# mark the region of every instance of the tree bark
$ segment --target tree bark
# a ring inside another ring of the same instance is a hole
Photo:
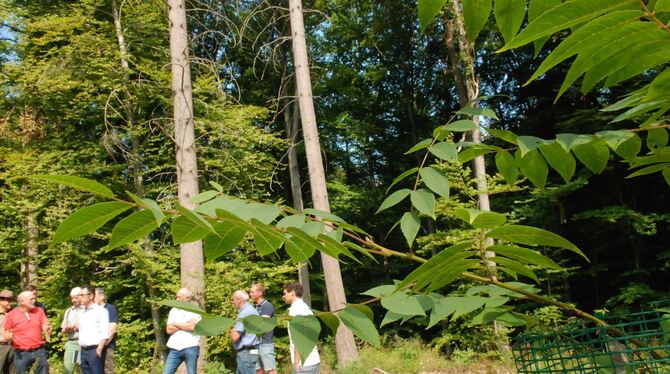
[[[119,47],[121,67],[123,71],[124,80],[123,84],[126,91],[126,96],[123,101],[128,131],[131,138],[132,153],[127,158],[132,171],[135,194],[142,199],[144,195],[143,174],[141,169],[140,152],[141,148],[139,138],[135,130],[134,113],[129,95],[128,88],[130,81],[129,72],[128,53],[121,21],[121,9],[118,4],[117,0],[112,0],[112,10],[116,34]],[[162,316],[158,304],[150,303],[152,326],[154,331],[155,341],[154,357],[163,362],[165,358],[165,350],[166,340],[164,331],[161,325]],[[152,300],[157,299],[157,293],[153,282],[150,276],[145,276],[148,297]],[[142,247],[149,258],[153,257],[153,250],[150,239],[148,236],[144,238]],[[156,366],[154,366],[151,371],[154,372]]]
[[[172,91],[174,110],[174,138],[176,150],[176,165],[178,189],[178,200],[186,209],[194,209],[197,205],[190,199],[199,193],[195,138],[192,91],[186,17],[185,0],[168,0],[172,85]],[[180,244],[181,272],[181,285],[190,289],[193,293],[193,298],[203,309],[205,305],[204,284],[204,262],[202,241]],[[206,352],[204,339],[201,339],[201,352]],[[199,357],[199,372],[202,367],[204,354]]]
[[[315,208],[324,211],[330,211],[328,196],[315,115],[308,61],[302,5],[301,0],[289,0],[289,4],[293,55],[301,120],[307,159],[312,199]],[[336,259],[322,253],[321,256],[330,310],[342,309],[347,305],[339,263]],[[358,353],[352,332],[341,323],[336,334],[336,348],[339,366],[344,367],[349,363],[358,359]]]
[[[299,170],[298,157],[296,146],[298,136],[300,120],[298,104],[297,101],[293,104],[284,98],[284,110],[283,114],[288,144],[288,158],[290,182],[293,206],[296,210],[302,212],[304,209],[302,195],[300,169]],[[298,266],[298,273],[299,281],[303,287],[303,301],[311,307],[311,290],[309,280],[309,273],[308,262],[301,262]]]
[[[26,245],[24,251],[24,257],[25,261],[21,263],[22,289],[29,284],[37,285],[37,271],[36,258],[39,252],[39,245],[38,241],[39,231],[39,227],[37,221],[37,213],[31,211],[27,213],[26,222]]]

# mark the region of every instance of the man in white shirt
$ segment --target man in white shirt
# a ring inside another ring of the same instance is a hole
[[[79,295],[81,291],[81,287],[76,287],[71,290],[70,295],[72,306],[65,311],[63,320],[61,324],[61,331],[63,334],[67,334],[68,340],[65,344],[64,355],[64,363],[63,374],[70,374],[74,373],[80,348],[78,341],[79,337],[79,320],[83,310],[80,302]]]
[[[81,353],[81,369],[83,374],[104,374],[103,350],[109,337],[109,315],[107,310],[99,305],[94,301],[95,293],[95,289],[90,286],[83,286],[79,294],[81,304],[85,307],[80,317],[79,330],[79,342]]]
[[[290,317],[299,316],[306,316],[313,315],[311,308],[301,299],[303,292],[303,286],[298,282],[290,282],[284,286],[283,294],[283,298],[286,303],[290,305],[288,312]],[[293,369],[292,374],[318,374],[320,366],[320,358],[316,346],[302,363],[300,355],[295,346],[289,328],[290,348],[291,361]]]
[[[198,314],[176,308],[172,308],[169,313],[166,329],[167,333],[171,335],[167,343],[169,350],[164,367],[163,374],[174,374],[181,363],[185,361],[186,369],[188,374],[196,374],[197,370],[197,362],[199,354],[200,337],[193,333],[196,324],[202,317]],[[180,301],[191,302],[192,298],[192,292],[187,288],[181,288],[176,295],[176,299]]]

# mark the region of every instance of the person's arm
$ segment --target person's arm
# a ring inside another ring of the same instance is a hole
[[[106,340],[105,346],[111,343],[113,339],[116,334],[117,330],[117,323],[115,322],[109,322],[109,338],[107,339]]]
[[[241,333],[234,328],[231,331],[230,336],[231,334],[231,340],[233,343],[237,343],[241,337]]]
[[[41,326],[46,342],[50,342],[50,336],[53,330],[53,328],[50,324],[46,316],[42,310],[41,313],[40,317],[42,322]]]
[[[101,330],[101,334],[99,343],[96,349],[96,353],[98,357],[102,357],[102,353],[104,348],[111,340],[109,328],[110,328],[109,315],[108,311],[104,307],[99,313],[101,315],[99,316],[100,320],[99,321]]]
[[[186,322],[172,322],[167,324],[166,329],[167,333],[171,335],[172,334],[180,330],[182,330],[190,332],[194,331],[195,327],[197,323],[196,319],[192,319]]]

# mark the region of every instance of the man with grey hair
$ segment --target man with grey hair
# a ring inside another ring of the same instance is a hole
[[[249,302],[249,296],[247,292],[243,290],[238,290],[233,295],[233,304],[238,311],[237,321],[230,333],[234,348],[237,353],[237,369],[236,374],[256,374],[256,368],[259,358],[259,350],[258,352],[259,340],[255,334],[248,333],[245,329],[242,319],[251,315],[259,315],[255,308]]]
[[[181,363],[185,362],[186,369],[188,374],[196,374],[197,370],[197,362],[199,354],[200,337],[193,333],[196,324],[202,317],[198,314],[177,308],[172,308],[169,313],[166,329],[167,333],[171,335],[167,343],[169,351],[164,364],[163,374],[174,374]],[[192,292],[187,288],[181,288],[176,295],[177,301],[192,302]]]
[[[36,363],[35,374],[46,374],[49,372],[45,344],[52,331],[51,326],[43,310],[35,305],[36,299],[35,294],[31,291],[23,291],[18,296],[18,306],[14,308],[8,313],[4,323],[4,337],[7,341],[11,341],[14,352],[14,363],[17,374],[22,374],[27,373],[32,365]]]
[[[81,291],[81,287],[76,287],[71,290],[70,295],[72,306],[65,311],[63,320],[61,324],[61,332],[67,335],[68,340],[65,344],[64,355],[64,361],[63,374],[73,374],[78,360],[80,349],[78,341],[79,337],[79,323],[80,317],[83,311],[80,300],[79,295]]]
[[[256,374],[276,374],[276,364],[274,346],[274,340],[273,331],[271,330],[262,335],[259,346],[259,363]],[[275,308],[265,297],[265,286],[261,283],[256,283],[251,285],[250,290],[250,296],[256,305],[255,307],[261,317],[268,318],[272,318],[275,313]]]

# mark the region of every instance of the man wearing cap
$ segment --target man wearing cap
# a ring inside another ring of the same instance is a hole
[[[82,310],[79,295],[81,291],[81,287],[76,287],[71,290],[70,295],[72,306],[65,311],[63,320],[61,326],[61,332],[67,336],[68,340],[65,344],[64,355],[64,365],[63,374],[72,374],[74,371],[79,353],[79,345],[78,341],[79,335],[79,321]]]
[[[103,350],[109,337],[109,315],[107,310],[94,301],[95,293],[95,289],[90,286],[82,286],[79,294],[80,298],[80,303],[85,307],[80,317],[79,328],[79,341],[81,357],[81,369],[83,374],[104,374],[104,365]]]
[[[12,342],[12,346],[14,350],[14,363],[17,374],[22,374],[27,373],[30,367],[36,362],[35,374],[48,374],[48,365],[45,347],[46,337],[50,336],[52,329],[44,312],[41,308],[35,306],[35,296],[33,292],[29,291],[23,291],[18,296],[18,306],[10,311],[7,315],[4,324],[4,337]]]
[[[7,315],[12,308],[12,303],[14,299],[13,291],[7,290],[2,290],[0,293],[0,374],[12,374],[15,372],[13,359],[14,353],[10,342],[4,336],[4,323]]]

